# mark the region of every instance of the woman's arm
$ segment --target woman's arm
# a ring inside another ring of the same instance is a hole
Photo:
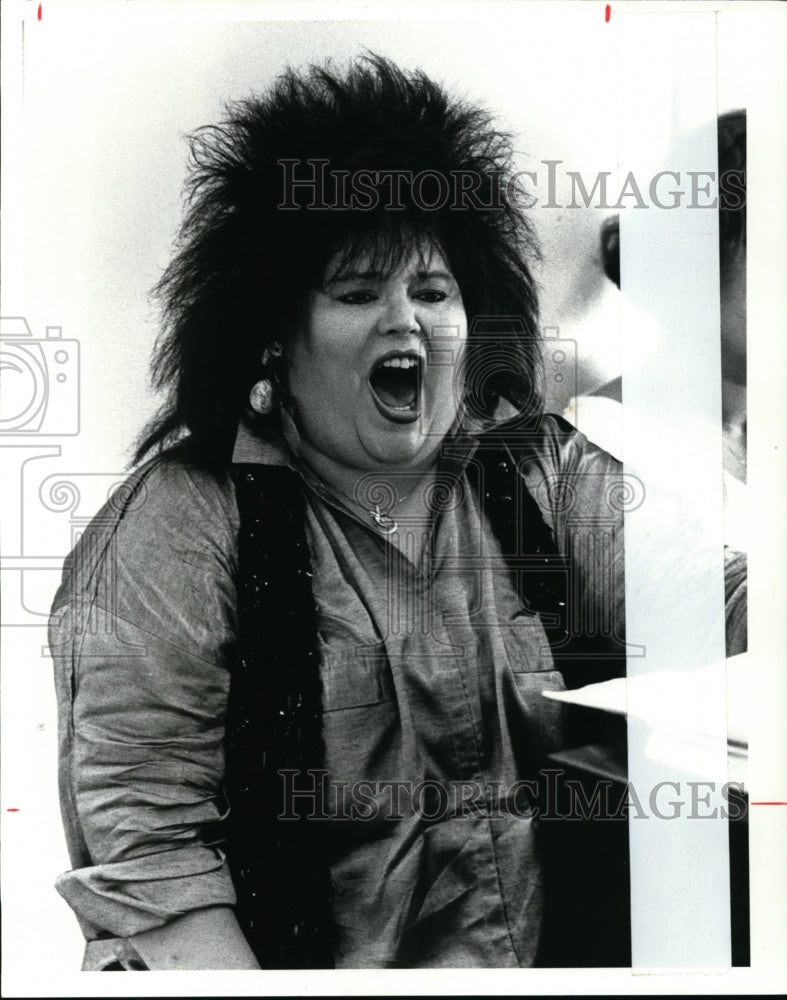
[[[142,932],[128,939],[149,970],[252,970],[260,967],[239,926],[232,909],[225,906],[215,906],[190,912],[171,921],[161,927]]]
[[[163,463],[142,479],[142,487],[121,511],[104,510],[85,531],[81,544],[68,560],[63,587],[56,598],[51,638],[55,662],[60,718],[61,798],[73,869],[58,879],[57,888],[76,912],[93,952],[111,937],[131,944],[149,968],[253,968],[257,965],[233,915],[234,889],[221,847],[223,839],[224,718],[235,646],[234,564],[237,526],[232,489],[206,475],[192,474],[174,463]]]

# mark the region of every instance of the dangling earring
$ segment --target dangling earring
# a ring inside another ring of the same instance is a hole
[[[263,378],[256,383],[250,391],[249,400],[252,409],[257,413],[264,416],[270,414],[274,408],[276,395],[272,378]],[[283,346],[277,342],[264,350],[261,359],[263,370],[275,366],[275,362],[283,356]],[[271,374],[276,378],[276,371]]]
[[[274,398],[273,385],[269,379],[262,379],[255,384],[250,391],[249,400],[251,406],[254,411],[261,415],[268,415],[272,411],[274,404]]]

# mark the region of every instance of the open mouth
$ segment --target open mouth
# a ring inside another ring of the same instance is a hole
[[[410,422],[418,417],[420,405],[422,368],[422,359],[415,352],[391,352],[380,360],[373,369],[369,377],[369,383],[375,403],[383,416],[396,422]]]

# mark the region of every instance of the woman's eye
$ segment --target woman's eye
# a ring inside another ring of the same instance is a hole
[[[361,291],[355,291],[353,292],[349,292],[339,296],[338,299],[341,303],[352,305],[362,305],[373,301],[374,296],[371,292]]]
[[[416,293],[417,298],[428,303],[438,303],[446,300],[448,296],[446,292],[434,289],[429,289]]]

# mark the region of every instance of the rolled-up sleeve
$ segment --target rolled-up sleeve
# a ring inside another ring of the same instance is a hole
[[[63,582],[54,602],[50,632],[59,708],[61,806],[73,869],[59,877],[55,886],[75,912],[88,940],[115,935],[123,938],[159,926],[193,909],[236,902],[222,849],[224,729],[231,665],[236,654],[235,577],[237,517],[231,481],[188,469],[173,460],[163,460],[136,477],[92,521],[65,565]]]

